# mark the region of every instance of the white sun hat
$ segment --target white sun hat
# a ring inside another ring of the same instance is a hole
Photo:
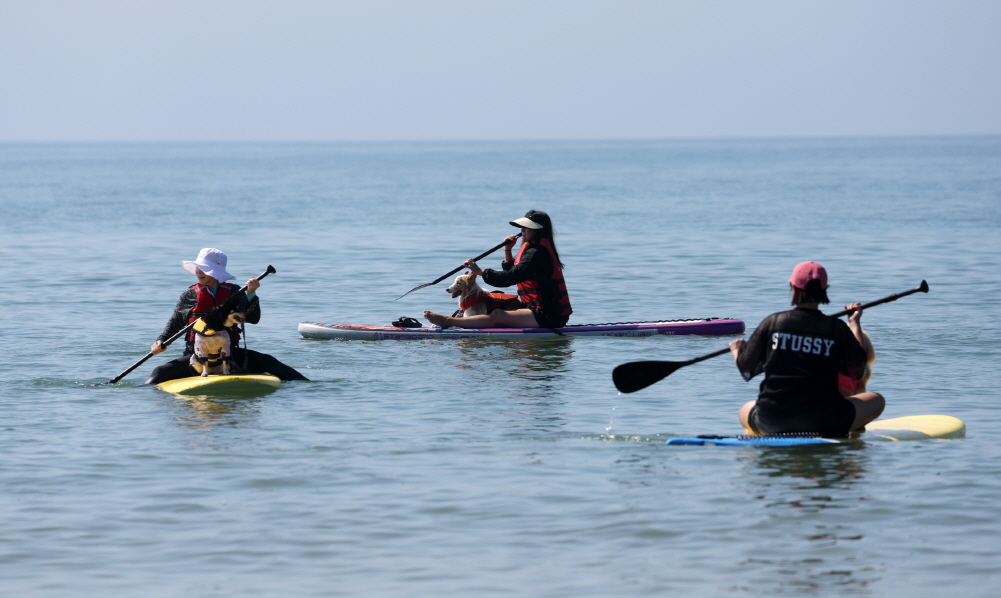
[[[195,275],[197,268],[207,275],[221,282],[236,278],[226,271],[227,257],[225,253],[220,250],[212,248],[202,248],[195,261],[182,261],[182,267],[187,271]]]

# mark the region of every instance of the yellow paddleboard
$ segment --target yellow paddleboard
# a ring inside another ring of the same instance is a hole
[[[887,440],[891,441],[958,438],[965,436],[965,423],[957,418],[945,415],[915,415],[873,421],[866,425],[866,431],[860,435],[861,440]]]
[[[228,395],[257,394],[269,392],[281,386],[281,380],[273,375],[265,374],[247,374],[222,376],[217,375],[190,377],[167,381],[156,385],[160,389],[171,393],[185,395]]]

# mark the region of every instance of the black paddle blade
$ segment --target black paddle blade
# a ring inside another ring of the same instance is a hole
[[[432,282],[417,286],[402,295],[395,300],[398,300],[416,290],[428,287],[436,284],[455,274],[464,268],[464,266],[459,266]],[[506,245],[507,241],[500,244],[473,258],[473,261],[478,261]],[[521,237],[522,233],[518,233],[515,238]]]
[[[434,283],[428,283],[415,287],[412,289],[408,291],[396,299],[394,300],[398,300],[409,294],[414,291],[423,288],[425,288],[434,284],[436,284],[436,282],[432,282]]]
[[[647,361],[639,361],[622,364],[614,368],[612,374],[613,383],[618,390],[623,393],[632,393],[658,382],[686,364],[685,362]]]

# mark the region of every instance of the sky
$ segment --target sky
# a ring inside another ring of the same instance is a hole
[[[366,0],[362,1],[258,0],[0,0],[0,142],[121,141],[282,141],[624,139],[903,135],[1001,134],[1001,1],[845,0],[672,1],[602,0]]]

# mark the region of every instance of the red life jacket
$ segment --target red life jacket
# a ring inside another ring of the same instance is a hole
[[[553,266],[551,278],[555,284],[559,302],[562,308],[560,316],[569,316],[572,312],[567,289],[562,271],[554,249],[548,239],[541,239],[537,242],[549,253]],[[542,309],[541,287],[537,280],[530,280],[517,284],[519,299],[527,306]],[[513,263],[518,264],[528,245],[523,243]]]
[[[189,315],[188,324],[194,322],[207,312],[211,308],[220,304],[233,295],[240,288],[231,283],[222,283],[217,287],[215,297],[204,285],[196,284],[191,286],[196,290],[196,303]],[[240,336],[235,325],[231,330],[231,337],[233,342],[239,343]],[[194,341],[195,336],[195,332],[191,331],[188,336],[188,342]]]
[[[468,296],[460,302],[460,310],[464,311],[481,300],[485,303],[488,313],[496,308],[495,302],[502,302],[506,300],[518,298],[514,295],[507,294],[497,291],[477,293]]]

